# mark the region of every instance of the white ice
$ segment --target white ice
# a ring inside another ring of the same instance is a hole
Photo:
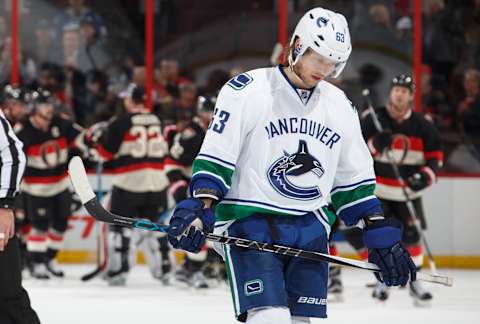
[[[233,310],[229,290],[225,284],[205,291],[197,291],[189,288],[167,287],[152,279],[146,267],[138,266],[132,270],[126,287],[108,287],[106,283],[99,278],[86,283],[79,281],[80,276],[92,270],[92,266],[82,265],[80,266],[64,266],[67,275],[65,279],[41,282],[30,279],[24,280],[24,284],[30,295],[33,306],[38,313],[43,324],[195,324],[238,323],[233,317]],[[371,288],[365,288],[365,284],[373,281],[372,275],[365,271],[359,270],[343,269],[343,281],[345,286],[344,303],[328,303],[328,320],[316,319],[311,323],[360,324],[394,324],[398,323],[405,324],[476,324],[480,323],[480,271],[448,270],[440,269],[440,272],[454,277],[455,282],[452,288],[432,284],[424,285],[434,293],[434,299],[430,308],[415,308],[408,294],[408,289],[394,289],[386,303],[375,302],[371,297]]]

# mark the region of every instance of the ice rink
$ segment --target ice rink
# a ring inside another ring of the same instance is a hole
[[[66,279],[43,282],[26,279],[24,284],[31,296],[33,306],[37,311],[43,324],[155,324],[192,324],[237,323],[233,316],[230,293],[226,285],[221,285],[205,291],[201,291],[173,286],[163,286],[160,282],[152,280],[146,267],[138,266],[133,269],[126,287],[108,287],[105,282],[98,278],[86,283],[79,281],[80,276],[93,269],[93,265],[65,266]],[[343,269],[343,281],[345,286],[344,303],[329,303],[328,320],[316,319],[312,323],[372,324],[376,323],[389,324],[399,323],[406,324],[422,323],[433,324],[480,324],[480,271],[446,270],[442,268],[440,272],[454,277],[455,282],[452,288],[435,285],[425,285],[435,294],[431,308],[414,308],[407,289],[392,289],[389,300],[383,303],[377,302],[370,297],[372,289],[364,287],[366,283],[374,281],[367,271]]]

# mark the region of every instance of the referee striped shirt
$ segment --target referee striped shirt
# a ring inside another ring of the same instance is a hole
[[[14,198],[19,189],[19,185],[22,178],[26,163],[26,158],[22,149],[23,143],[18,139],[13,130],[12,127],[1,110],[0,111],[0,208],[5,206],[10,208],[13,206]]]

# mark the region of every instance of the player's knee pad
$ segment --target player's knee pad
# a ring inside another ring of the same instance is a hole
[[[420,237],[419,232],[418,232],[416,227],[412,225],[409,225],[404,227],[402,237],[402,242],[406,244],[407,245],[417,245],[420,241]]]
[[[291,324],[292,322],[290,311],[287,307],[263,307],[259,308],[255,308],[248,311],[247,319],[246,323],[249,324]]]
[[[310,318],[306,317],[304,317],[292,316],[292,324],[311,324]]]

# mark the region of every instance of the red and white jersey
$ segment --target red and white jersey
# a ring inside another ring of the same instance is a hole
[[[127,191],[140,193],[147,192],[162,191],[167,187],[169,182],[165,172],[166,160],[169,152],[168,145],[163,136],[163,132],[161,120],[156,114],[150,113],[127,113],[112,120],[107,127],[106,131],[101,135],[97,149],[99,154],[104,160],[111,161],[110,165],[114,176],[112,185]]]
[[[50,197],[55,195],[67,189],[70,183],[68,178],[67,167],[70,149],[77,146],[81,140],[81,136],[82,128],[70,121],[56,115],[52,120],[48,130],[46,131],[39,129],[34,126],[29,118],[23,120],[15,127],[18,138],[24,143],[23,149],[27,158],[27,163],[21,187],[22,191],[35,196]]]
[[[432,122],[426,119],[422,114],[415,112],[410,112],[402,123],[398,123],[393,120],[388,113],[385,107],[377,109],[377,115],[380,122],[384,129],[390,129],[393,133],[393,142],[391,147],[394,159],[399,166],[399,171],[404,180],[421,170],[428,174],[430,183],[436,182],[436,173],[443,163],[443,153],[441,149],[441,141],[438,131]],[[362,121],[362,128],[364,137],[373,156],[377,183],[375,194],[380,198],[389,200],[400,201],[405,201],[406,199],[402,189],[402,185],[397,178],[391,165],[385,153],[377,152],[373,145],[373,138],[378,132],[375,127],[371,115],[366,115]],[[410,199],[421,197],[422,191],[415,192],[406,187]]]

